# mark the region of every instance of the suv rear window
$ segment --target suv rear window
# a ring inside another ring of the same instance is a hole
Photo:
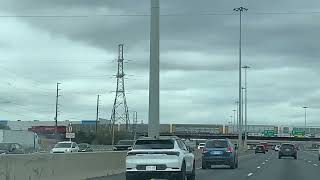
[[[227,148],[228,146],[228,142],[224,140],[209,140],[211,141],[207,141],[205,147],[208,148]]]
[[[134,150],[135,149],[173,149],[174,147],[174,141],[172,140],[137,140],[135,144]]]
[[[293,149],[294,147],[294,145],[290,144],[285,144],[281,145],[281,149],[282,148],[285,149],[283,148]]]

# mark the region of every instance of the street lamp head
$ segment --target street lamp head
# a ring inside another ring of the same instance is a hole
[[[234,8],[233,11],[242,11],[240,12],[244,11],[247,11],[249,9],[242,7],[238,7],[240,8]]]
[[[235,112],[237,110],[231,110]]]
[[[248,69],[252,67],[246,65],[241,68]]]
[[[301,108],[303,108],[306,109],[310,107],[305,106]]]

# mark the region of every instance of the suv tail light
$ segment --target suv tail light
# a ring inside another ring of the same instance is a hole
[[[231,153],[233,152],[233,148],[232,147],[228,147],[226,151],[226,152]]]
[[[208,151],[208,149],[207,148],[203,148],[202,151],[202,153],[207,153]]]

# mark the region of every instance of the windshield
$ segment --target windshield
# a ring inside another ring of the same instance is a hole
[[[71,148],[71,143],[59,143],[55,145],[55,148]]]
[[[174,147],[174,141],[172,140],[137,140],[137,143],[136,141],[134,149],[173,149]]]
[[[78,147],[82,149],[89,147],[88,146],[88,144],[79,144]]]
[[[294,145],[288,144],[284,144],[280,146],[282,147],[280,148],[285,149],[289,149],[287,148],[292,149],[294,148]]]
[[[133,145],[134,143],[134,141],[130,140],[122,140],[120,141],[119,141],[117,145]]]
[[[11,144],[2,144],[1,142],[0,146],[0,150],[10,150]]]
[[[210,140],[209,142],[208,140],[205,146],[207,148],[227,148],[228,146],[228,142],[223,140]]]

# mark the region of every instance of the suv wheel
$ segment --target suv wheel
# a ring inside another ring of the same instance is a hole
[[[186,165],[184,161],[181,168],[181,172],[179,172],[179,174],[177,176],[176,180],[186,180]]]
[[[233,161],[230,165],[230,169],[235,169],[236,167],[236,163],[234,159]]]
[[[187,180],[195,180],[195,161],[193,164],[193,169],[191,174],[189,176],[188,174]]]
[[[281,159],[281,156],[279,154],[278,159]]]
[[[297,159],[297,155],[296,156],[295,154],[294,159]]]
[[[202,169],[207,169],[207,163],[204,161],[202,161]],[[319,158],[320,160],[320,157]]]

